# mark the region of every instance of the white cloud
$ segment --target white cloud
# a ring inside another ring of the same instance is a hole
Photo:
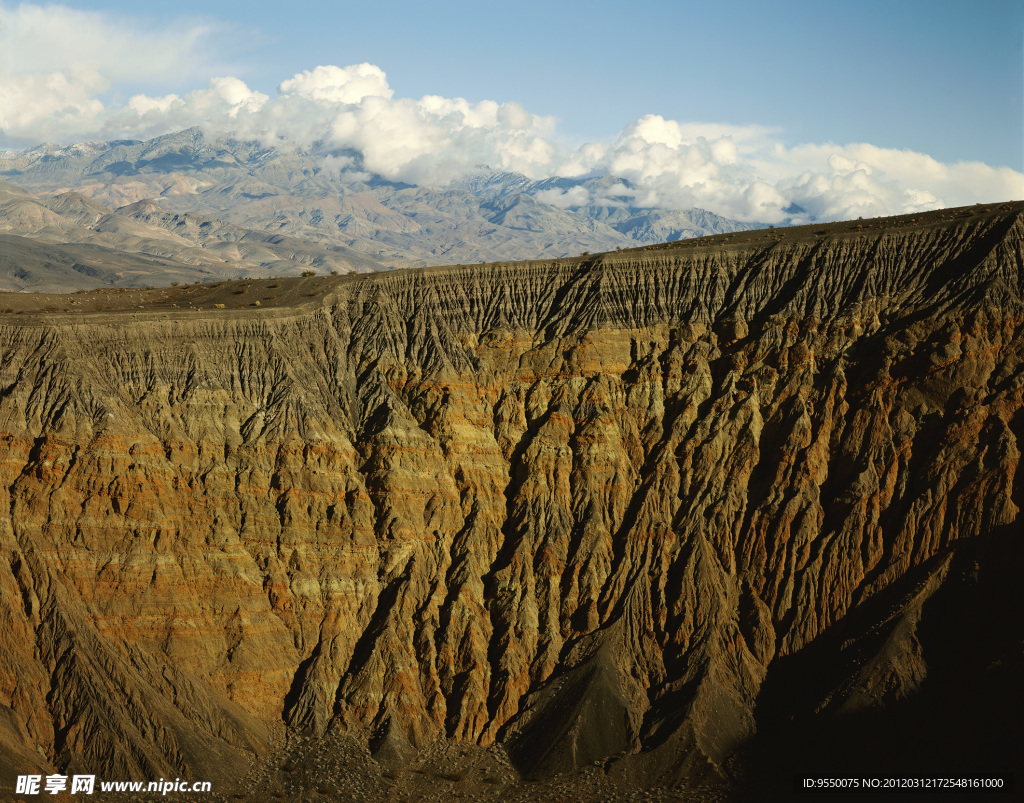
[[[574,186],[564,191],[554,188],[537,192],[534,197],[543,203],[562,208],[569,208],[585,206],[591,202],[590,192],[584,186]]]
[[[980,202],[1024,198],[1024,175],[1009,168],[994,168],[979,162],[942,163],[924,154],[857,143],[842,146],[830,143],[784,147],[776,132],[766,128],[685,124],[649,114],[627,127],[611,146],[586,146],[566,161],[561,174],[572,176],[606,172],[628,179],[643,190],[636,204],[678,208],[699,206],[733,218],[773,223],[793,216],[787,211],[793,204],[806,210],[806,218],[835,219],[888,214]]]
[[[85,11],[57,4],[39,5],[23,3],[11,9],[0,7],[0,36],[8,68],[19,74],[47,73],[64,70],[70,65],[89,65],[110,79],[162,80],[172,69],[187,75],[197,75],[207,68],[207,60],[202,57],[201,45],[216,29],[208,24],[180,24],[158,29],[147,28],[103,12]]]
[[[701,207],[738,219],[778,223],[794,204],[816,219],[854,217],[1024,197],[1024,174],[975,162],[945,164],[920,153],[859,143],[784,145],[777,129],[677,121],[649,114],[628,125],[614,141],[589,143],[572,151],[558,142],[553,118],[535,115],[516,103],[476,102],[433,95],[417,99],[395,97],[383,70],[373,64],[317,66],[280,82],[276,98],[251,89],[240,79],[228,76],[197,80],[206,86],[181,94],[136,94],[123,104],[103,101],[109,91],[126,81],[157,86],[171,70],[192,80],[222,71],[207,60],[211,27],[184,22],[155,31],[101,13],[23,3],[9,11],[0,5],[0,144],[30,146],[46,140],[64,142],[110,138],[146,138],[198,124],[211,135],[227,134],[304,148],[318,142],[361,152],[363,169],[392,180],[439,185],[485,164],[537,178],[611,174],[630,181],[633,189],[615,193],[636,205],[675,208]],[[608,191],[593,197],[582,187],[539,192],[538,200],[566,208],[605,201]]]
[[[98,119],[105,109],[96,96],[108,89],[108,82],[96,70],[80,65],[75,65],[61,71],[43,72],[17,76],[0,74],[0,132],[9,133],[16,139],[26,139],[24,134],[19,138],[19,133],[37,132],[37,139],[59,138],[58,132],[82,127],[82,122]]]
[[[337,104],[355,104],[367,97],[379,97],[390,99],[394,93],[387,84],[386,74],[378,67],[367,63],[344,68],[333,66],[319,66],[311,71],[305,71],[279,84],[279,93],[285,96],[293,94],[314,100]]]
[[[0,5],[0,131],[8,141],[66,140],[72,134],[86,134],[101,129],[106,110],[97,98],[124,80],[138,83],[161,82],[170,73],[189,80],[210,74],[205,42],[216,31],[212,25],[181,23],[156,30],[102,12],[84,11],[57,4],[41,6],[24,2],[12,8]]]

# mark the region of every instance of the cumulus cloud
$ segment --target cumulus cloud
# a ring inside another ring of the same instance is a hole
[[[157,97],[138,95],[132,96],[123,108],[109,109],[97,122],[99,127],[92,134],[104,137],[123,137],[128,138],[156,136],[170,131],[197,125],[204,125],[207,121],[222,133],[227,133],[233,120],[245,119],[261,110],[270,99],[267,95],[252,90],[241,80],[231,77],[219,77],[211,80],[206,88],[188,93],[182,97],[173,94]]]
[[[393,96],[393,92],[388,85],[385,73],[377,66],[366,63],[344,68],[333,66],[318,66],[313,71],[307,70],[280,84],[279,93],[284,96],[295,95],[332,104],[355,104],[367,97],[378,97],[389,99]]]
[[[944,206],[1024,198],[1024,174],[1006,167],[994,167],[978,162],[943,163],[927,155],[908,150],[882,148],[864,143],[844,145],[812,144],[774,151],[771,158],[760,161],[757,166],[761,173],[768,176],[798,204],[818,218],[844,218],[870,214],[881,214],[888,210],[912,212]]]
[[[607,173],[627,179],[639,189],[634,204],[640,206],[675,208],[702,207],[733,218],[771,223],[787,220],[826,220],[917,211],[953,205],[1024,198],[1024,175],[1009,168],[995,168],[978,162],[942,163],[925,154],[858,143],[843,145],[828,143],[785,147],[774,130],[756,126],[737,127],[680,123],[649,114],[628,126],[611,145],[588,145],[569,157],[557,170],[565,176]]]
[[[562,208],[580,207],[589,204],[591,200],[591,195],[587,188],[582,186],[575,186],[565,190],[555,188],[543,190],[536,192],[534,197],[543,203]]]
[[[147,28],[102,12],[84,11],[57,4],[44,6],[24,3],[12,8],[0,5],[0,132],[9,141],[50,139],[65,140],[71,135],[100,131],[109,112],[98,98],[120,82],[160,82],[172,73],[187,79],[209,74],[209,63],[203,45],[217,29],[209,24],[181,24],[159,29]]]
[[[538,200],[568,209],[598,203],[681,209],[699,206],[736,219],[771,223],[789,219],[837,219],[1024,197],[1024,174],[975,162],[946,164],[920,153],[859,143],[783,145],[782,132],[764,127],[685,122],[648,114],[627,126],[614,141],[589,143],[571,150],[559,142],[553,118],[535,115],[516,103],[477,102],[431,95],[418,99],[395,97],[384,71],[374,64],[316,66],[281,81],[273,98],[228,75],[197,81],[206,85],[182,94],[136,94],[123,103],[103,99],[122,82],[157,85],[172,69],[196,80],[219,70],[204,60],[211,27],[187,22],[153,31],[96,12],[22,4],[9,11],[0,6],[0,139],[5,145],[28,146],[44,141],[72,142],[87,139],[145,138],[196,125],[212,136],[231,135],[281,147],[309,148],[316,144],[360,154],[361,169],[391,180],[437,185],[477,170],[480,163],[537,178],[612,175],[630,182],[601,190],[549,188],[536,193]],[[326,166],[333,172],[351,168],[344,157],[332,157]]]

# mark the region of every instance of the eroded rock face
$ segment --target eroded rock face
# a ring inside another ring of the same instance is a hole
[[[958,547],[1019,523],[1018,468],[1024,413],[1021,205],[1006,205],[986,213],[938,212],[913,223],[787,237],[769,232],[734,244],[691,243],[577,260],[373,275],[338,284],[323,306],[283,314],[194,315],[186,320],[86,316],[36,325],[0,322],[0,748],[9,774],[40,768],[103,770],[111,777],[221,777],[267,746],[278,722],[321,734],[332,722],[370,736],[388,760],[399,761],[437,738],[509,745],[524,771],[542,774],[607,759],[624,775],[653,781],[720,777],[728,759],[759,730],[757,704],[767,674],[912,574],[916,579],[892,635],[833,707],[870,708],[913,694],[929,673],[914,634]]]

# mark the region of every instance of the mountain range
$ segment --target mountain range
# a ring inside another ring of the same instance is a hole
[[[136,287],[265,275],[298,275],[307,271],[347,273],[381,269],[381,262],[344,246],[315,243],[289,236],[248,229],[192,213],[174,213],[147,199],[113,210],[75,191],[41,197],[6,182],[0,182],[0,291],[58,292],[107,286]]]
[[[268,147],[259,143],[207,137],[197,128],[148,140],[84,143],[68,146],[42,145],[28,150],[0,152],[0,178],[36,194],[57,195],[72,192],[117,211],[148,200],[172,216],[187,213],[199,219],[221,221],[253,231],[305,240],[311,245],[341,250],[357,271],[371,266],[398,267],[560,257],[752,228],[756,225],[733,221],[703,210],[674,211],[638,206],[638,192],[626,181],[613,177],[531,180],[519,174],[493,171],[482,165],[479,173],[436,188],[389,182],[364,171],[357,152]]]

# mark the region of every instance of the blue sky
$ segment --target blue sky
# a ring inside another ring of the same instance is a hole
[[[1017,0],[890,0],[886,2],[637,2],[521,0],[513,4],[394,2],[198,2],[191,0],[152,6],[132,2],[70,3],[74,8],[104,10],[159,24],[162,17],[214,21],[222,25],[223,62],[252,87],[271,94],[283,78],[318,65],[369,62],[382,67],[397,95],[412,97],[433,94],[476,100],[519,101],[531,112],[559,117],[562,135],[579,139],[611,136],[647,112],[682,120],[777,127],[788,144],[811,141],[859,142],[922,151],[944,161],[974,160],[1021,169],[1024,164],[1024,4]],[[191,87],[169,75],[161,90],[182,92]]]
[[[962,161],[1012,170],[1013,174],[962,173],[932,187],[922,177],[904,205],[964,200],[968,189],[1015,195],[1024,159],[1024,4],[1018,0],[906,0],[843,2],[686,2],[521,1],[505,5],[463,2],[199,2],[189,0],[151,7],[131,0],[43,6],[0,1],[0,87],[9,91],[0,101],[0,146],[23,147],[40,141],[150,135],[179,124],[200,123],[213,102],[200,93],[214,77],[237,79],[229,118],[239,121],[260,105],[262,131],[284,115],[300,115],[296,99],[278,103],[281,83],[320,66],[376,65],[386,76],[386,89],[371,91],[390,99],[393,132],[411,113],[424,127],[417,142],[402,142],[378,160],[383,176],[441,179],[445,170],[424,171],[425,141],[458,115],[492,115],[479,103],[488,99],[533,116],[515,123],[515,149],[506,137],[494,155],[478,142],[481,157],[532,174],[598,171],[649,145],[672,150],[679,164],[695,165],[697,139],[740,143],[739,153],[702,151],[705,164],[714,162],[736,181],[742,165],[749,165],[746,189],[756,177],[776,189],[797,181],[803,167],[832,181],[865,165],[873,180],[906,183],[935,170],[923,161],[895,164],[895,152],[923,155],[952,169]],[[473,108],[440,113],[401,105],[428,95],[467,100]],[[383,117],[360,106],[357,124],[322,119],[340,144],[357,146],[336,132]],[[650,159],[629,169],[647,177],[665,174],[664,155],[647,150]],[[595,141],[608,147],[601,154],[571,157],[572,151]],[[134,104],[138,115],[124,111],[133,95],[157,100]],[[318,75],[317,81],[348,81],[350,74]],[[238,93],[254,93],[240,116]],[[321,91],[306,81],[307,99]]]

